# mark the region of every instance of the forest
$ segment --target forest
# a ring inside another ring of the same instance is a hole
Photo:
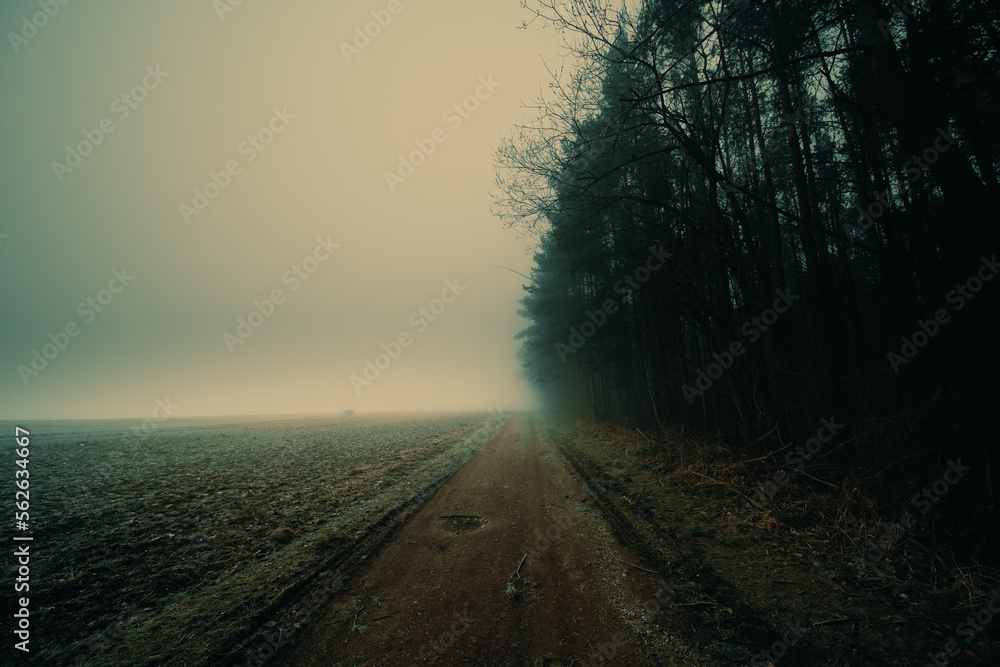
[[[523,370],[542,391],[549,407],[651,433],[709,433],[743,456],[806,464],[828,440],[812,473],[826,486],[865,485],[883,515],[896,515],[916,482],[957,461],[969,469],[959,487],[940,503],[949,513],[941,537],[980,557],[997,548],[995,420],[1000,416],[997,204],[1000,161],[1000,5],[982,0],[884,3],[873,0],[713,0],[644,0],[617,7],[595,0],[539,3],[531,20],[563,33],[569,54],[530,115],[493,152],[498,175],[494,213],[537,246],[534,266],[520,306],[530,325],[519,334]]]

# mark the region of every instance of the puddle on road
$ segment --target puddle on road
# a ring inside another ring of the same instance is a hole
[[[478,530],[486,526],[487,521],[486,517],[467,515],[450,515],[437,517],[437,523],[438,527],[445,531],[461,534]]]

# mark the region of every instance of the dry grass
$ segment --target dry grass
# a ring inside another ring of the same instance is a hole
[[[797,474],[784,460],[785,453],[797,443],[783,441],[775,434],[739,448],[716,436],[669,429],[653,433],[614,424],[599,424],[583,418],[578,424],[597,430],[623,450],[657,472],[672,475],[700,496],[722,500],[724,513],[739,514],[741,499],[749,500],[781,470],[789,474],[788,482],[776,488],[770,501],[755,510],[737,533],[793,535],[802,549],[821,551],[836,547],[844,564],[863,559],[870,540],[875,542],[906,512],[910,498],[940,475],[940,467],[921,458],[921,453],[899,456],[899,452],[911,451],[915,421],[928,418],[913,415],[888,419],[869,419],[849,425],[838,438],[818,453],[817,458]],[[945,515],[931,512],[859,577],[877,586],[902,584],[955,599],[955,608],[974,609],[1000,584],[1000,569],[980,557],[961,552],[947,531]]]
[[[672,430],[655,433],[580,420],[562,437],[584,451],[614,480],[613,490],[629,505],[657,523],[666,539],[661,557],[672,563],[676,556],[699,564],[732,587],[738,598],[761,617],[780,623],[799,623],[811,629],[802,650],[819,660],[807,664],[905,664],[939,648],[967,614],[980,610],[1000,579],[995,566],[971,556],[950,535],[962,491],[955,491],[861,575],[854,560],[863,556],[869,539],[876,539],[886,527],[899,519],[911,497],[942,474],[940,462],[915,452],[914,420],[897,418],[849,424],[798,474],[783,460],[789,447],[806,443],[804,437],[793,443],[773,435],[748,445],[716,436]],[[786,483],[772,488],[773,496],[736,527],[730,522],[756,490],[782,469],[790,474]],[[981,633],[969,647],[980,660],[1000,656],[1000,646]],[[856,649],[867,656],[860,663]]]

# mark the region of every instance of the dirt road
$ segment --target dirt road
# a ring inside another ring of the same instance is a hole
[[[514,416],[448,481],[350,581],[350,590],[337,595],[321,616],[297,634],[293,646],[282,649],[269,663],[284,665],[373,665],[450,664],[542,666],[602,664],[599,656],[607,656],[609,664],[643,664],[626,619],[641,619],[665,593],[656,576],[622,563],[636,561],[615,542],[606,524],[545,436],[543,426],[535,417]]]

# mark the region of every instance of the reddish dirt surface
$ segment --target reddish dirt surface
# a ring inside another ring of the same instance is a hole
[[[550,666],[590,664],[603,645],[611,664],[645,664],[625,620],[658,594],[656,576],[616,561],[637,562],[614,541],[603,518],[590,508],[581,488],[532,417],[514,416],[446,483],[350,581],[350,590],[337,595],[322,614],[267,663],[279,665],[380,665],[449,664]],[[509,581],[518,592],[507,595]],[[367,626],[362,633],[353,626]]]

